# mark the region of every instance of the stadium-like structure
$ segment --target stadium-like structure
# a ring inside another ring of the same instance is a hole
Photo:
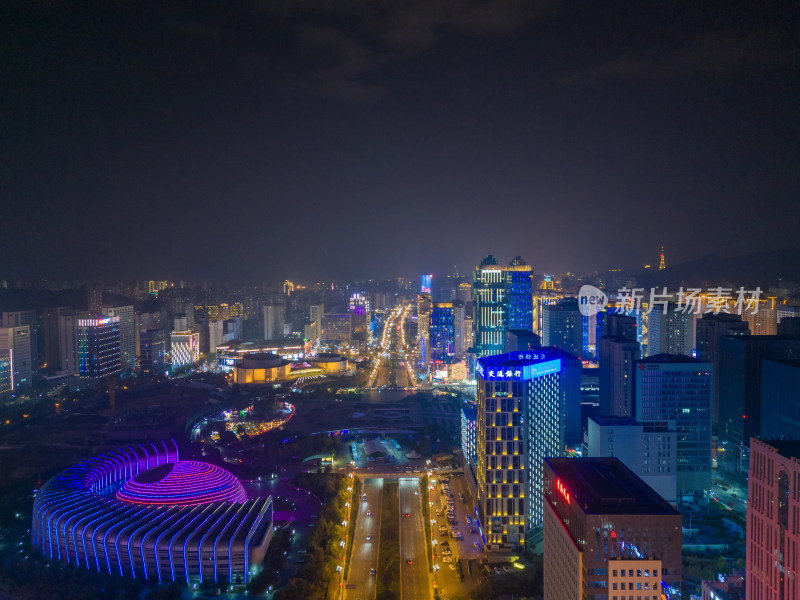
[[[82,461],[51,478],[36,495],[33,508],[32,541],[35,548],[51,558],[90,569],[126,576],[165,581],[184,582],[189,585],[205,582],[224,584],[245,584],[259,569],[273,532],[272,498],[248,499],[240,482],[229,472],[217,466],[195,461],[180,461],[175,440],[131,447]]]

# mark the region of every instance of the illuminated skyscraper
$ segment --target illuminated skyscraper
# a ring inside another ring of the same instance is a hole
[[[77,342],[78,376],[89,381],[108,376],[119,374],[121,370],[121,353],[119,316],[96,316],[98,317],[79,318],[77,325]]]
[[[567,442],[576,442],[580,436],[580,360],[556,348],[543,348],[532,352],[516,352],[480,358],[476,367],[477,389],[477,463],[478,509],[489,549],[525,546],[527,537],[535,546],[541,541],[542,507],[542,461],[545,457],[563,456]]]
[[[200,353],[199,348],[200,345],[199,334],[188,331],[173,331],[170,336],[170,345],[171,367],[173,371],[186,366],[190,366],[198,362]]]
[[[421,277],[420,289],[420,293],[432,294],[432,286],[433,274],[422,274]]]
[[[30,360],[31,368],[34,372],[38,369],[40,360],[39,345],[39,324],[38,315],[36,310],[26,310],[22,311],[4,312],[2,315],[2,327],[18,328],[25,326],[29,326],[29,332]]]
[[[32,384],[32,368],[30,344],[30,329],[28,325],[17,327],[4,327],[0,328],[0,350],[10,350],[13,369],[13,381],[15,389],[22,387],[30,387]]]
[[[432,306],[429,333],[431,360],[437,370],[441,367],[446,369],[446,365],[456,363],[455,349],[454,307],[452,302],[434,302]]]
[[[103,307],[101,313],[102,315],[119,317],[120,342],[121,346],[121,370],[124,372],[134,372],[136,365],[135,336],[134,309],[132,305],[125,306]]]
[[[420,293],[417,299],[417,321],[420,358],[424,365],[428,365],[431,359],[430,340],[430,324],[432,305],[431,294],[427,293]]]
[[[349,303],[349,311],[352,316],[352,339],[362,342],[368,342],[371,336],[371,308],[368,295],[364,293],[358,292],[352,294]]]
[[[14,388],[13,377],[13,370],[11,350],[0,350],[0,401],[12,394]]]
[[[465,319],[465,304],[460,300],[456,300],[452,303],[453,307],[454,348],[454,354],[456,361],[461,361],[464,357],[464,353],[467,346],[464,345]]]
[[[474,326],[475,334],[473,351],[476,356],[481,357],[500,353],[504,350],[506,329],[532,330],[532,303],[531,286],[532,268],[519,257],[515,257],[509,266],[501,266],[493,256],[489,255],[474,269],[473,276]]]

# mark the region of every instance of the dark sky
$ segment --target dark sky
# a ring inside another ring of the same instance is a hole
[[[470,268],[489,252],[506,262],[519,253],[539,272],[584,271],[654,262],[662,242],[672,264],[710,253],[733,255],[796,245],[800,219],[800,3],[501,2],[409,0],[189,2],[7,2],[0,3],[0,277],[211,278],[247,279],[387,277]]]

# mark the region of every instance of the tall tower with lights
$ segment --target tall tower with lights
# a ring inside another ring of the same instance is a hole
[[[664,248],[662,244],[660,256],[660,260],[658,270],[663,270],[667,267],[665,267]]]

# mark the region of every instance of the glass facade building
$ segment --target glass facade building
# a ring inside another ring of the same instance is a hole
[[[473,272],[474,331],[473,353],[479,357],[502,353],[505,345],[505,330],[510,329],[532,330],[532,268],[519,257],[515,257],[509,266],[500,266],[497,260],[489,254]]]
[[[580,437],[580,360],[554,347],[528,352],[516,352],[480,358],[476,365],[477,388],[477,465],[478,509],[488,549],[525,546],[527,536],[540,537],[542,522],[542,461],[545,457],[563,456],[567,441]]]
[[[106,317],[99,316],[78,319],[77,332],[78,356],[78,375],[83,378],[94,379],[120,373],[122,361],[120,334],[120,318],[116,316]]]

